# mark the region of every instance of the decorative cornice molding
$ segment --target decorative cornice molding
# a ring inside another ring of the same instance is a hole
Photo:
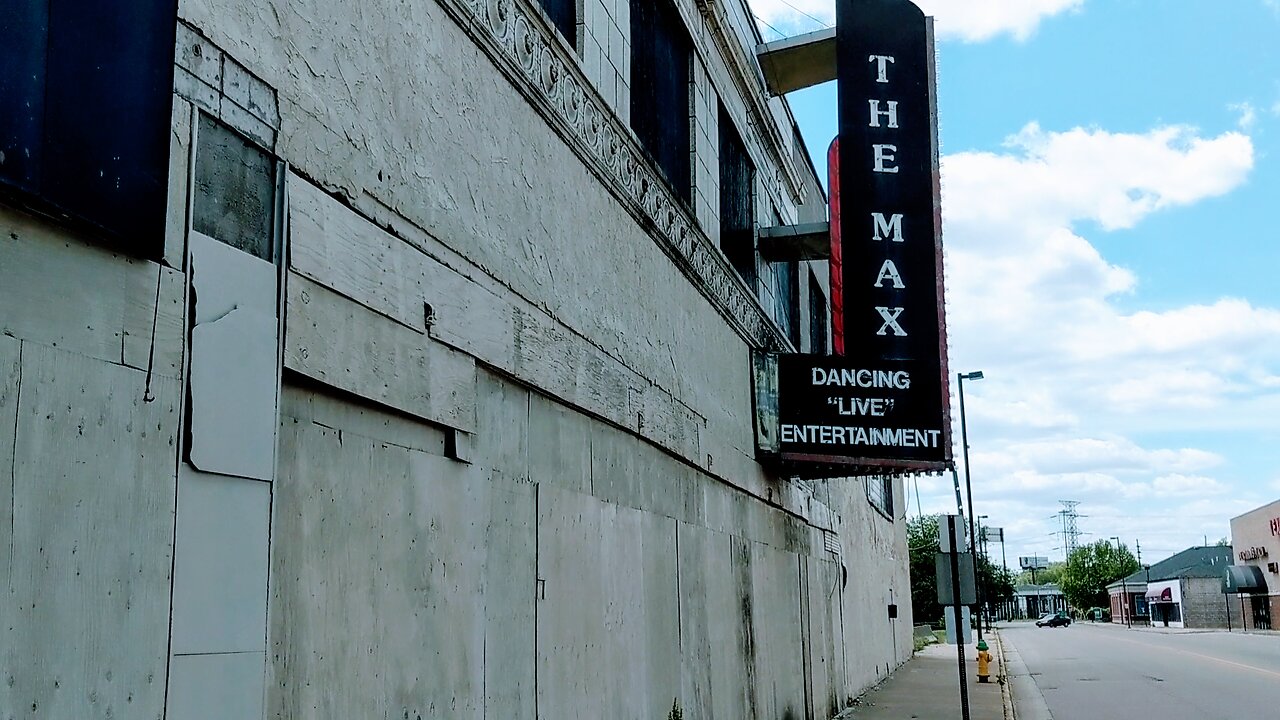
[[[646,159],[633,135],[596,91],[572,53],[529,0],[438,0],[514,85],[531,102],[627,210],[636,218],[694,285],[754,348],[781,350],[790,346],[719,250]]]

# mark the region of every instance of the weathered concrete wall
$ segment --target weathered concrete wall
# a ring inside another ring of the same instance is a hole
[[[888,518],[867,501],[865,479],[849,478],[827,481],[833,507],[839,515],[841,558],[848,571],[848,582],[843,598],[841,640],[845,650],[845,682],[847,688],[862,688],[882,679],[898,665],[910,658],[913,649],[909,570],[905,561],[908,555],[905,527],[906,520],[904,483],[900,480],[894,482],[894,519]],[[898,605],[899,616],[896,621],[889,621],[887,607],[892,602]]]
[[[700,135],[700,208],[679,207],[638,159],[637,143],[585,80],[513,0],[346,4],[307,1],[183,0],[180,13],[199,29],[180,33],[164,264],[126,259],[50,223],[0,208],[0,492],[13,498],[0,520],[2,670],[1,717],[126,717],[664,717],[674,701],[699,718],[825,718],[900,659],[909,643],[910,618],[887,624],[885,588],[906,588],[904,529],[871,509],[860,480],[829,484],[819,503],[810,486],[774,475],[754,460],[749,349],[779,345],[777,330],[714,247],[714,93],[724,95],[760,167],[760,222],[795,220],[800,197],[786,111],[780,100],[743,100],[743,48],[711,33],[722,4],[678,3],[695,35],[703,98],[692,110]],[[284,373],[277,474],[201,476],[183,458],[189,327],[189,160],[203,108],[287,160],[287,265],[279,269]],[[626,54],[610,51],[614,110],[625,106]],[[840,533],[841,555],[825,551],[821,527]]]

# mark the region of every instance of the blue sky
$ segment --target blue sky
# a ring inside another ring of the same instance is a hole
[[[1280,3],[1276,0],[918,0],[936,18],[951,360],[953,370],[984,370],[987,379],[966,385],[975,506],[1007,531],[1008,555],[1037,554],[1062,557],[1058,500],[1079,500],[1084,542],[1119,536],[1131,547],[1140,540],[1146,562],[1229,534],[1229,518],[1280,496],[1280,242],[1272,217],[1280,203]],[[833,0],[749,0],[767,39],[812,30],[833,20]],[[834,83],[792,94],[790,100],[817,166],[836,128]],[[921,478],[920,501],[926,512],[955,511],[949,479]]]

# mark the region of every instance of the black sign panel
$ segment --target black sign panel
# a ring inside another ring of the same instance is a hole
[[[871,472],[876,468],[935,469],[934,464],[949,457],[949,447],[940,418],[921,416],[913,400],[917,392],[916,377],[906,362],[884,362],[862,365],[846,357],[786,353],[777,357],[777,449],[783,459],[851,466]]]
[[[177,0],[145,0],[134,2],[104,2],[97,0],[19,0],[0,5],[0,191],[35,209],[84,225],[131,254],[157,258],[162,252],[165,221]]]
[[[837,0],[837,25],[840,135],[838,148],[839,216],[834,218],[840,238],[844,362],[840,372],[870,373],[876,383],[813,386],[813,402],[857,402],[855,415],[841,417],[881,438],[898,431],[912,431],[912,443],[871,443],[864,446],[890,465],[896,461],[929,462],[939,469],[950,461],[949,422],[937,181],[936,121],[934,117],[931,34],[924,14],[908,0]],[[902,378],[885,385],[880,378]]]

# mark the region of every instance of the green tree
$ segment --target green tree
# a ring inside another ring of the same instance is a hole
[[[939,552],[938,529],[941,516],[931,515],[918,517],[909,521],[907,531],[910,558],[911,594],[913,616],[917,622],[939,623],[943,615],[943,608],[937,602],[935,556]],[[986,557],[978,556],[978,574],[981,585],[984,603],[995,604],[1013,598],[1013,575],[1002,567],[992,564]]]
[[[1140,564],[1125,545],[1116,546],[1106,541],[1098,541],[1077,549],[1069,556],[1059,582],[1069,604],[1081,610],[1096,606],[1106,606],[1108,602],[1106,586],[1138,570]]]
[[[935,556],[939,552],[938,533],[939,516],[932,515],[918,517],[909,521],[907,531],[911,588],[911,602],[913,617],[917,623],[936,623],[942,618],[942,608],[938,605],[936,594]]]

